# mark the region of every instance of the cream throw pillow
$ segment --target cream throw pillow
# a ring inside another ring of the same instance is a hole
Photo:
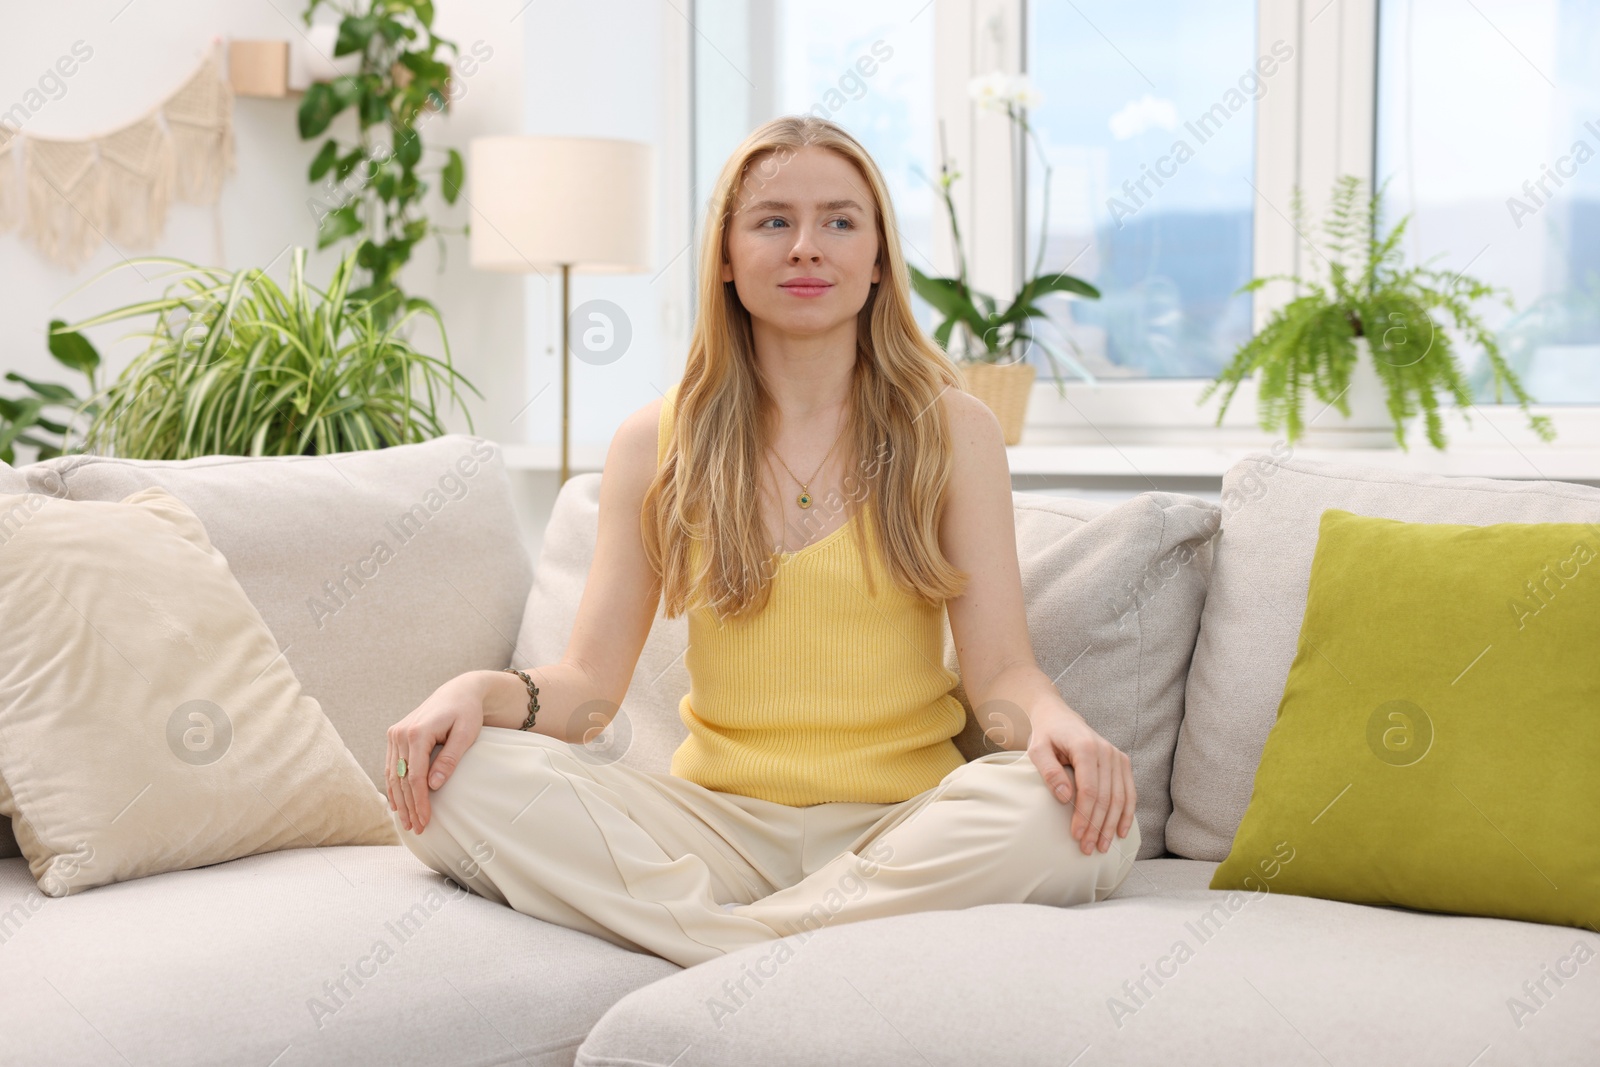
[[[0,633],[0,812],[12,819],[18,843],[43,893],[56,898],[104,884],[292,847],[399,843],[384,799],[344,745],[316,701],[304,694],[276,641],[192,511],[163,489],[149,487],[114,503],[64,500],[41,494],[0,495],[0,602],[7,622]]]

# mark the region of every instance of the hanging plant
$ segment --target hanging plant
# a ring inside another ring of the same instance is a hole
[[[447,229],[432,225],[419,206],[430,185],[423,175],[436,175],[445,204],[456,203],[465,177],[462,156],[454,149],[433,149],[443,157],[434,168],[424,168],[425,149],[419,130],[429,116],[449,109],[448,85],[457,45],[433,34],[434,7],[430,0],[368,0],[365,9],[341,8],[331,0],[311,0],[302,16],[308,27],[315,11],[326,3],[341,13],[334,56],[360,55],[359,71],[330,82],[316,82],[306,91],[297,116],[302,141],[322,137],[339,114],[353,109],[359,122],[359,141],[348,145],[329,135],[310,164],[308,178],[332,187],[331,201],[311,201],[318,220],[318,249],[358,236],[357,262],[367,273],[366,284],[352,291],[350,298],[369,301],[381,321],[396,316],[406,302],[397,280],[416,243],[432,233],[439,239],[442,259],[444,233],[466,233],[466,227]]]

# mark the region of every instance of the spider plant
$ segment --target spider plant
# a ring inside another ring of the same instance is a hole
[[[167,263],[178,276],[158,299],[137,302],[53,329],[53,335],[81,338],[81,330],[110,322],[155,315],[153,329],[128,335],[148,339],[148,345],[108,388],[90,399],[97,405],[85,437],[88,450],[126,458],[181,459],[220,454],[261,456],[325,454],[417,442],[446,433],[434,409],[444,388],[459,403],[454,379],[483,396],[454,369],[442,320],[430,301],[409,297],[385,323],[372,302],[350,294],[358,253],[353,249],[338,264],[325,291],[305,279],[306,248],[294,248],[286,288],[255,268],[231,272],[155,255],[121,262],[86,283],[118,269]],[[421,353],[410,343],[408,324],[422,316],[433,320],[443,344],[444,360]],[[378,299],[401,299],[394,291]]]

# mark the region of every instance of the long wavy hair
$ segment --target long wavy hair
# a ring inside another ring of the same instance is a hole
[[[727,257],[727,232],[747,177],[756,186],[805,146],[823,147],[853,163],[876,206],[880,274],[859,314],[849,420],[842,437],[853,462],[841,496],[872,510],[873,528],[891,579],[911,595],[936,604],[960,594],[970,574],[951,565],[938,544],[938,528],[952,462],[950,427],[940,396],[946,388],[966,388],[959,367],[921,329],[913,316],[908,275],[891,200],[879,169],[863,146],[839,125],[811,114],[778,117],[755,129],[725,162],[709,200],[699,259],[699,309],[676,402],[670,443],[645,496],[641,518],[644,549],[662,587],[663,610],[669,619],[699,605],[709,607],[723,620],[762,610],[779,560],[763,526],[758,499],[774,404],[757,373],[750,314],[738,298],[734,283],[719,280]],[[691,573],[693,541],[705,546],[698,571]],[[858,521],[853,534],[865,554],[864,524]]]

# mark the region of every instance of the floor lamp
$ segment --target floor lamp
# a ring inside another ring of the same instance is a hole
[[[471,264],[475,269],[534,274],[559,269],[561,277],[561,484],[569,478],[571,273],[635,273],[648,270],[652,259],[654,168],[653,148],[648,144],[614,139],[509,135],[471,139],[467,166]],[[583,358],[608,364],[621,353],[590,354],[587,348]],[[621,314],[613,305],[607,312]]]

